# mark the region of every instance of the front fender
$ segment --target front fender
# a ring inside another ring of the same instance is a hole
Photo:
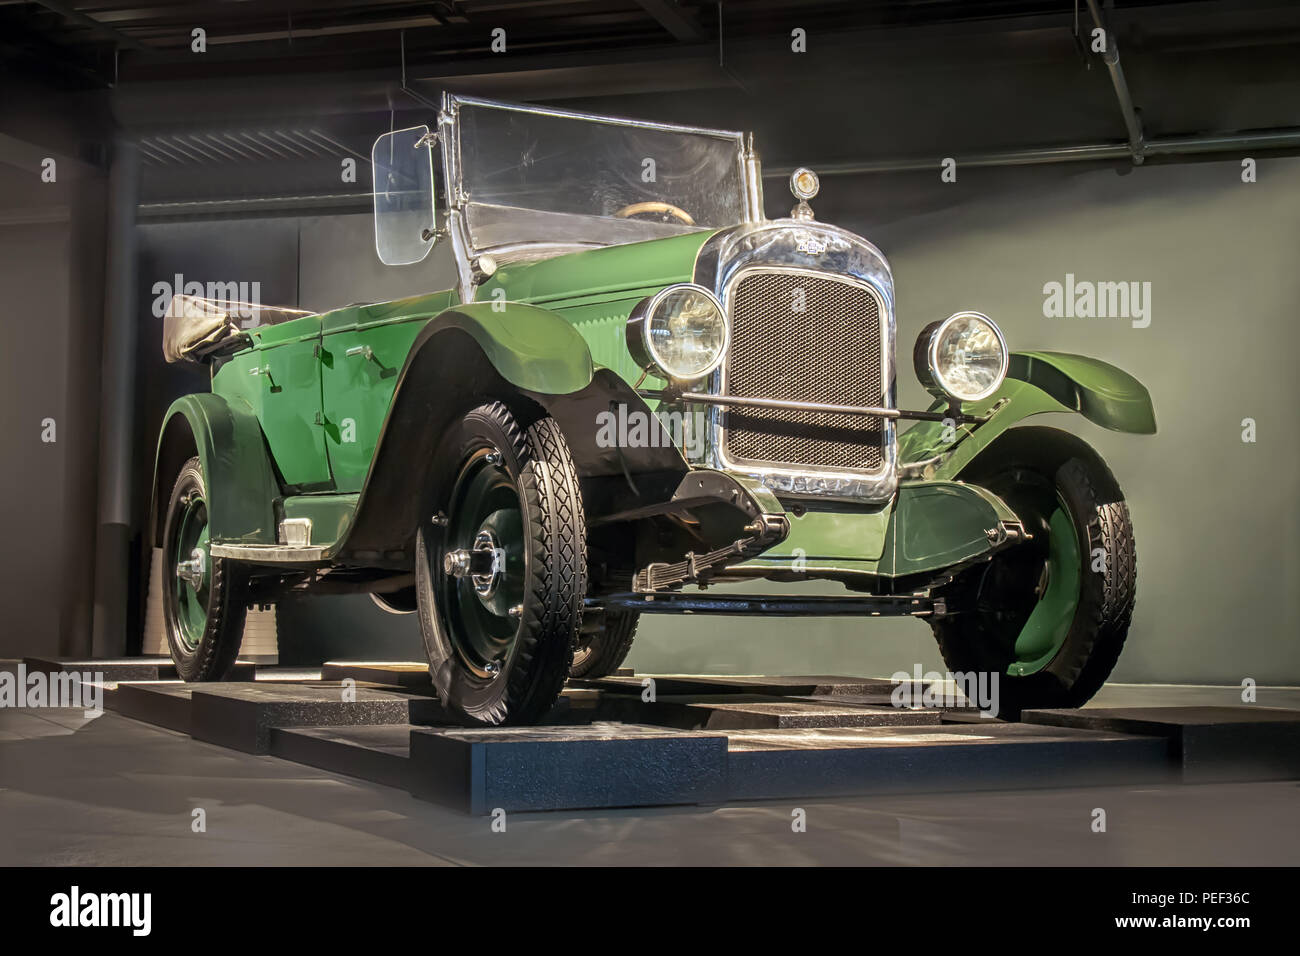
[[[594,368],[588,345],[572,324],[553,312],[523,303],[486,301],[453,306],[431,319],[418,333],[402,368],[359,501],[354,524],[341,548],[340,557],[361,562],[401,564],[409,559],[408,547],[433,483],[439,479],[434,460],[438,444],[447,427],[475,403],[495,398],[511,404],[518,396],[545,403],[553,397],[580,393],[593,382]]]
[[[434,318],[422,332],[412,351],[419,348],[424,341],[450,329],[460,329],[472,337],[501,378],[520,389],[546,395],[568,394],[583,389],[591,382],[594,371],[592,356],[586,342],[572,324],[552,311],[521,303],[503,302],[478,302],[453,307]]]
[[[1045,392],[1065,407],[1108,429],[1139,434],[1155,434],[1156,426],[1153,403],[1148,390],[1135,378],[1117,367],[1094,358],[1065,353],[1035,351],[1012,353],[1008,378],[1026,382]]]
[[[954,479],[984,450],[1009,429],[1033,415],[1052,412],[1075,412],[1107,429],[1138,434],[1156,433],[1154,409],[1149,392],[1138,380],[1117,367],[1089,357],[1053,352],[1012,352],[1007,379],[993,396],[979,403],[966,404],[962,410],[972,414],[992,414],[988,421],[978,425],[960,425],[952,432],[942,422],[919,422],[900,436],[899,459],[905,464],[940,457],[939,461],[924,472],[927,478]],[[942,404],[937,404],[933,410],[942,410]]]
[[[196,393],[179,397],[165,413],[156,455],[152,512],[152,536],[155,547],[161,547],[164,513],[176,476],[184,462],[197,453],[206,483],[210,533],[212,540],[254,544],[274,544],[277,538],[273,502],[281,493],[272,469],[261,426],[252,410],[232,403],[215,393]]]

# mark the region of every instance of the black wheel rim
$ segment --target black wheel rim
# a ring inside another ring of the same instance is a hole
[[[498,455],[485,447],[471,452],[460,469],[449,499],[443,543],[432,568],[436,582],[436,596],[451,644],[464,667],[479,678],[492,679],[505,668],[516,641],[525,595],[526,553],[522,507],[517,484]],[[456,576],[443,567],[446,553],[486,549],[501,551],[496,573]]]

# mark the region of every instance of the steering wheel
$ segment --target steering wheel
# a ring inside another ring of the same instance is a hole
[[[613,215],[618,218],[627,218],[637,215],[651,213],[665,213],[689,226],[694,226],[695,222],[689,213],[677,206],[670,203],[659,201],[646,201],[629,204],[615,211]]]

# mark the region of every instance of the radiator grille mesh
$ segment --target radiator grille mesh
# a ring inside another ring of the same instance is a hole
[[[732,395],[862,406],[883,405],[881,316],[875,296],[861,286],[841,280],[800,273],[754,272],[743,277],[734,287],[731,305],[731,343],[726,363],[726,392]],[[771,409],[733,408],[721,413],[728,458],[750,462],[869,471],[878,471],[883,461],[884,419],[852,415]]]

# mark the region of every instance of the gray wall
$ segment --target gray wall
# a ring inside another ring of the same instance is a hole
[[[98,440],[98,357],[102,316],[103,226],[103,184],[100,176],[64,153],[0,135],[0,435],[4,436],[3,466],[0,470],[0,657],[88,653],[92,607],[91,582],[95,544],[95,475]],[[57,160],[57,181],[42,183],[40,161],[47,155]],[[54,419],[54,442],[42,441],[43,419]]]
[[[1297,398],[1292,339],[1300,280],[1294,261],[1300,238],[1300,158],[1261,159],[1257,184],[1241,183],[1239,160],[1130,169],[1062,167],[959,171],[957,184],[941,184],[937,173],[827,179],[815,207],[820,217],[858,231],[882,247],[894,266],[899,301],[900,402],[916,408],[927,400],[910,372],[909,346],[923,324],[962,308],[985,310],[1000,322],[1012,347],[1073,351],[1106,359],[1139,377],[1155,396],[1160,432],[1152,438],[1109,433],[1075,416],[1058,417],[1103,452],[1129,496],[1138,535],[1139,595],[1133,630],[1114,677],[1130,681],[1300,683],[1300,615],[1294,542],[1300,539],[1300,511],[1296,503],[1300,447],[1286,414]],[[926,625],[912,621],[646,618],[629,662],[642,671],[833,673],[881,674],[941,666]],[[403,295],[448,284],[420,267],[387,270],[375,261],[367,215],[300,221],[299,282],[301,301],[315,308]],[[389,616],[358,597],[298,602],[282,612],[282,648],[291,657],[420,658],[421,648],[414,618]],[[1151,282],[1152,322],[1142,330],[1121,319],[1048,319],[1043,316],[1043,285],[1070,273],[1082,280]],[[217,243],[226,228],[249,229],[249,223],[147,227],[158,235],[197,231]],[[768,214],[780,215],[789,207],[783,186],[769,181]],[[1241,420],[1256,419],[1258,442],[1241,442]]]

